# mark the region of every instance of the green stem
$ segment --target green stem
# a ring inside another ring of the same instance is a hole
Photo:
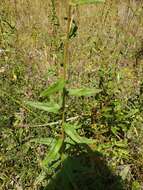
[[[64,129],[64,125],[66,118],[65,117],[66,109],[65,111],[66,99],[66,91],[65,93],[66,89],[64,87],[63,91],[63,95],[62,93],[63,98],[62,107],[63,111],[62,109],[62,120],[61,127],[62,137],[64,141],[65,135]]]
[[[64,49],[64,56],[63,71],[63,78],[66,82],[67,76],[67,69],[69,56],[68,52],[69,54],[69,34],[70,30],[71,18],[71,8],[72,8],[70,4],[68,7],[68,19],[67,26],[66,37]],[[65,111],[66,99],[66,86],[63,90],[62,97],[63,97],[62,104],[62,110],[63,110],[62,115],[62,119],[61,128],[62,136],[63,140],[65,138],[64,125],[66,119],[65,116],[66,109]]]

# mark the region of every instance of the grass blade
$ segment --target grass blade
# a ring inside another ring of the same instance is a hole
[[[81,5],[90,4],[94,4],[100,2],[105,2],[105,0],[72,0],[71,3],[73,5]]]

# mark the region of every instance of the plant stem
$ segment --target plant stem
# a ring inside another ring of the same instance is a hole
[[[71,5],[68,5],[68,18],[67,25],[66,38],[64,48],[64,56],[63,71],[63,78],[66,82],[67,76],[67,70],[69,55],[69,34],[70,30],[71,18],[71,7],[72,9]],[[62,116],[62,120],[61,127],[62,137],[64,141],[65,135],[64,128],[64,124],[66,119],[65,117],[65,113],[66,97],[66,86],[63,90],[62,97],[63,98],[62,103],[62,111],[63,109]]]
[[[65,115],[66,109],[65,111],[66,99],[66,90],[64,87],[62,95],[63,99],[62,106],[62,116],[61,129],[62,137],[63,141],[65,137],[64,127],[65,119],[66,121]]]
[[[66,80],[67,74],[67,70],[69,55],[69,36],[71,21],[71,5],[69,5],[68,8],[68,16],[67,25],[66,38],[64,48],[64,57],[63,70],[64,68],[63,75],[64,79]]]

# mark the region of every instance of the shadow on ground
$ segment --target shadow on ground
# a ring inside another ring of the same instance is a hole
[[[48,185],[44,190],[124,190],[123,183],[120,176],[113,174],[107,165],[107,163],[104,158],[102,154],[98,152],[94,152],[88,147],[84,148],[81,152],[77,154],[73,152],[72,156],[68,157],[64,162],[62,165],[62,167],[55,177],[54,177]]]

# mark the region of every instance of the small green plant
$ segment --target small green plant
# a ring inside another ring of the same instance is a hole
[[[61,114],[60,133],[56,134],[54,138],[47,138],[33,139],[29,142],[36,142],[34,143],[49,145],[50,149],[43,160],[41,161],[41,165],[42,171],[40,175],[36,181],[36,184],[43,180],[47,172],[52,173],[67,156],[66,152],[67,148],[71,145],[82,144],[91,144],[95,143],[95,140],[80,136],[76,130],[80,128],[81,127],[75,124],[71,124],[66,121],[67,105],[67,99],[71,96],[81,97],[85,97],[94,96],[100,92],[101,92],[101,90],[93,88],[83,88],[71,89],[67,87],[68,83],[68,79],[67,81],[68,75],[67,68],[69,64],[68,62],[69,58],[69,45],[71,38],[71,24],[73,21],[72,14],[72,10],[73,6],[94,3],[98,2],[102,2],[104,1],[94,0],[82,0],[76,1],[74,0],[69,2],[68,6],[67,25],[66,37],[64,45],[64,51],[63,70],[63,74],[61,78],[59,80],[49,87],[42,92],[41,91],[40,97],[44,98],[48,98],[49,102],[39,102],[27,101],[26,104],[35,108],[55,114]],[[58,93],[59,96],[57,98],[53,97]]]

